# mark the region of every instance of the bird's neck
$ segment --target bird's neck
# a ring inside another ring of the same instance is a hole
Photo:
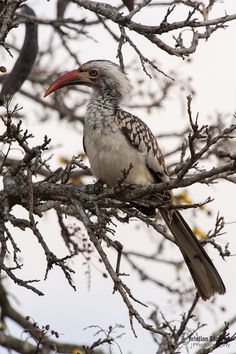
[[[86,114],[85,124],[91,127],[98,128],[98,127],[103,128],[109,127],[114,122],[115,118],[115,113],[119,106],[120,98],[116,93],[108,90],[94,90],[94,91],[89,101]]]
[[[121,98],[121,94],[114,89],[110,89],[106,87],[105,88],[97,89],[94,90],[90,100],[90,105],[93,104],[103,108],[105,110],[115,111],[119,105]]]

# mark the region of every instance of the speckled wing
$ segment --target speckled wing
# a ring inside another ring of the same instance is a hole
[[[174,210],[160,209],[160,212],[173,236],[183,256],[192,276],[194,282],[202,299],[206,300],[216,293],[224,294],[226,290],[223,282],[217,270],[201,244],[196,237],[178,210]],[[136,149],[146,157],[146,161],[147,167],[154,177],[156,182],[168,181],[169,177],[167,172],[162,154],[154,136],[145,123],[135,116],[123,110],[117,110],[116,120],[118,125],[132,147]],[[171,192],[167,191],[161,195],[163,201],[173,201]],[[156,199],[156,198],[160,200],[160,195],[155,194],[151,197]]]
[[[116,116],[116,120],[117,124],[126,138],[129,144],[140,152],[146,156],[146,161],[147,167],[155,179],[156,183],[165,182],[169,181],[169,177],[165,164],[164,159],[155,137],[149,128],[142,120],[135,116],[123,110],[117,110]]]

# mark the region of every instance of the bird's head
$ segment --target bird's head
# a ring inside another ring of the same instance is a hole
[[[127,96],[130,90],[130,85],[125,73],[121,69],[119,66],[114,63],[107,60],[92,60],[80,66],[78,69],[70,71],[64,74],[52,83],[46,91],[44,97],[59,89],[69,85],[83,85],[91,87],[96,91],[104,91],[108,92],[112,95],[117,96],[117,98],[121,99]]]

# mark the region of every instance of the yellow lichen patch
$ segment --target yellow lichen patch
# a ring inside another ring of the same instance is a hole
[[[175,199],[176,203],[185,204],[189,205],[194,204],[194,202],[189,196],[189,194],[186,190],[181,193],[175,196]],[[199,209],[204,210],[209,216],[211,213],[211,211],[204,205],[199,205]]]
[[[2,320],[0,323],[0,331],[4,331],[6,329],[6,325]]]
[[[82,160],[86,158],[86,154],[84,153],[80,153],[79,156],[80,160]]]
[[[72,174],[72,176],[70,177],[68,182],[71,184],[76,185],[83,184],[83,176],[77,176]],[[63,165],[67,165],[72,161],[69,158],[64,155],[60,155],[62,156],[59,156],[59,163]],[[79,155],[79,159],[81,160],[84,159],[86,155],[82,153]]]
[[[82,176],[74,176],[69,179],[69,183],[74,185],[78,185],[83,183],[82,178]]]
[[[203,231],[197,226],[195,226],[193,230],[194,234],[198,236],[199,236],[200,239],[205,239],[207,237],[207,233]]]
[[[66,165],[72,161],[67,157],[65,155],[61,155],[59,158],[59,163],[63,165]],[[84,153],[80,153],[78,157],[80,162],[81,161],[87,156],[84,154]]]
[[[180,203],[188,204],[189,205],[193,204],[192,198],[191,200],[189,197],[189,195],[187,191],[183,191],[183,192],[175,196],[176,201]]]
[[[72,354],[85,354],[83,350],[80,349],[82,348],[75,348],[74,350],[73,348]]]
[[[176,270],[178,271],[183,268],[183,266],[184,262],[176,262],[175,267],[176,265]]]
[[[59,158],[59,162],[63,165],[65,165],[69,163],[69,159],[65,156],[60,156]]]

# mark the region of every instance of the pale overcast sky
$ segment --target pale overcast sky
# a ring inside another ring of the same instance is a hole
[[[8,281],[9,291],[17,295],[18,307],[23,314],[29,315],[41,325],[49,323],[51,327],[61,333],[60,340],[90,344],[94,340],[93,335],[95,331],[91,329],[84,332],[83,328],[93,324],[106,328],[117,323],[124,324],[126,334],[118,341],[124,354],[133,353],[141,353],[154,354],[156,348],[150,335],[135,323],[138,338],[134,338],[130,328],[127,310],[118,294],[112,295],[112,283],[104,279],[101,272],[93,270],[89,290],[86,269],[80,260],[71,261],[77,271],[74,278],[78,291],[74,292],[67,284],[61,272],[54,270],[49,273],[48,280],[39,284],[40,289],[45,292],[45,296],[40,298],[27,290],[17,287]],[[199,112],[201,122],[209,123],[209,117],[214,118],[216,112],[228,113],[231,117],[236,110],[236,79],[235,74],[236,52],[236,20],[224,30],[219,30],[206,42],[202,42],[193,56],[191,65],[179,58],[172,57],[144,43],[137,42],[146,52],[146,54],[159,60],[164,71],[173,68],[184,75],[193,77],[193,85],[197,92],[193,106],[195,113]],[[36,111],[31,103],[19,96],[15,98],[28,112],[27,106],[31,108],[31,112],[24,124],[35,136],[35,141],[40,141],[45,133],[52,138],[52,145],[63,144],[56,149],[55,163],[61,153],[71,156],[82,150],[81,137],[82,126],[70,126],[65,122],[59,122],[55,116],[44,124],[37,122]],[[190,195],[205,200],[209,195],[215,199],[211,206],[215,215],[219,210],[229,224],[225,227],[228,233],[227,240],[232,244],[232,253],[236,253],[236,223],[236,217],[234,201],[236,186],[224,183],[211,187],[203,187],[195,186],[190,188]],[[217,320],[211,310],[202,306],[198,307],[202,322],[208,323],[208,327],[198,332],[205,336],[209,334],[235,313],[236,286],[234,273],[235,267],[235,256],[225,262],[218,256],[214,261],[225,282],[227,289],[226,295],[217,299],[217,304],[226,306],[228,312],[219,314]],[[174,129],[182,131],[187,122],[177,96],[172,99],[162,110],[155,110],[153,114],[159,115],[157,121],[151,116],[141,116],[155,133]],[[168,318],[179,318],[183,309],[177,308],[175,302],[169,304],[166,300],[166,293],[147,283],[143,283],[132,273],[127,283],[134,291],[134,295],[146,303],[155,302]],[[19,247],[26,251],[22,254],[24,265],[23,273],[25,278],[43,278],[45,262],[42,253],[33,237],[29,234],[17,231],[16,237]],[[133,222],[133,224],[118,227],[116,237],[129,249],[151,250],[154,232],[136,228],[141,223]],[[116,61],[116,48],[111,38],[102,36],[102,31],[98,43],[85,40],[78,43],[78,49],[72,48],[79,53],[80,59],[84,62],[94,58],[102,58]],[[39,222],[43,234],[55,251],[63,255],[63,243],[58,235],[59,230],[55,227],[55,215],[50,213]],[[33,7],[39,16],[53,18],[56,1],[32,1],[26,2]],[[236,0],[226,0],[218,2],[211,16],[223,16],[225,8],[229,14],[236,11]],[[158,273],[164,279],[173,278],[173,274],[168,274],[168,269],[155,268],[150,264],[150,270],[154,275]],[[60,56],[57,60],[62,72],[75,68],[75,61],[65,62]],[[155,23],[159,15],[151,10],[146,13],[146,19],[137,17],[136,21],[141,20]],[[215,354],[236,352],[236,344],[231,344],[229,348],[219,349]],[[45,27],[40,30],[40,45],[43,46],[49,28]],[[126,49],[125,63],[133,59],[133,51]],[[214,220],[207,220],[203,216],[203,228],[213,226]],[[68,9],[66,16],[74,15],[77,6],[73,5]],[[146,317],[150,312],[150,308],[146,310],[138,306],[138,310]],[[150,79],[141,71],[136,74],[144,78],[148,83]],[[171,248],[174,258],[177,253],[176,248]],[[189,348],[189,353],[194,353],[197,348]],[[118,348],[114,347],[114,354],[120,353]],[[97,37],[100,30],[95,29]],[[169,148],[163,145],[163,150]],[[14,327],[12,333],[18,330]]]

